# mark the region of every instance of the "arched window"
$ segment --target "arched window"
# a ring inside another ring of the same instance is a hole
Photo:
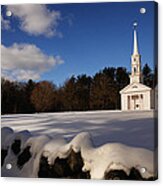
[[[135,74],[137,70],[135,66],[134,69],[134,74]]]

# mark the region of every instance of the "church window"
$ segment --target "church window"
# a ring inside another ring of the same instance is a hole
[[[136,73],[137,69],[136,71],[136,67],[134,67],[134,73]]]

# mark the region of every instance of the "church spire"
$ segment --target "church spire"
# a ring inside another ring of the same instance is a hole
[[[133,27],[134,25],[134,43],[133,54],[131,56],[131,70],[130,83],[141,83],[141,56],[138,51],[138,43],[137,32],[136,28],[138,24],[137,22],[134,22]]]
[[[133,27],[134,25],[134,46],[133,55],[139,55],[138,48],[138,44],[137,33],[136,29],[138,24],[136,23],[138,22],[134,22]]]

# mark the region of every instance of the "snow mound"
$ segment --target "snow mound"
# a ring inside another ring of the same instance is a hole
[[[52,137],[47,135],[32,135],[29,131],[14,132],[11,128],[4,127],[2,130],[2,139],[3,143],[2,148],[2,152],[4,152],[3,158],[2,169],[2,176],[23,177],[43,177],[66,178],[81,178],[85,179],[89,178],[94,179],[108,179],[112,178],[112,175],[121,173],[126,176],[121,177],[124,179],[129,179],[132,173],[137,174],[142,180],[154,178],[155,179],[157,174],[154,169],[154,153],[149,150],[141,148],[136,148],[125,145],[118,143],[108,143],[103,145],[99,147],[95,147],[92,141],[90,134],[86,132],[82,132],[75,136],[71,141],[67,142],[64,138],[56,136]],[[11,164],[12,168],[8,170],[6,168],[6,164]],[[143,168],[146,169],[144,173],[140,170]]]

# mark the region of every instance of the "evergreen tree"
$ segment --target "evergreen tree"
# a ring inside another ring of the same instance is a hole
[[[33,82],[34,81],[30,79],[26,84],[25,86],[25,90],[26,104],[26,111],[27,113],[31,113],[35,112],[35,109],[33,104],[32,103],[30,98],[31,98],[32,91],[34,90],[36,84],[37,83]]]
[[[151,89],[154,85],[154,74],[153,76],[151,68],[147,65],[149,64],[145,64],[142,71],[143,75],[143,83],[147,86],[151,87]]]
[[[65,110],[70,111],[76,110],[78,107],[77,108],[76,92],[76,88],[75,86],[76,82],[76,78],[73,76],[65,82],[63,88],[63,102]]]
[[[114,73],[109,74],[110,70],[112,72],[114,71],[115,73],[115,68],[113,71],[113,68],[106,68],[102,71],[101,71],[94,76],[91,87],[90,96],[90,108],[94,110],[103,109],[114,109],[116,106],[116,100],[117,102],[115,95],[116,97],[116,92],[117,92],[116,88],[116,84],[114,80]]]
[[[91,77],[88,76],[88,77],[84,74],[85,75],[81,75],[77,77],[76,84],[75,83],[76,90],[75,95],[77,102],[77,110],[82,110],[80,111],[89,110],[89,105],[90,93]]]
[[[127,68],[122,67],[118,67],[116,70],[116,87],[117,91],[116,100],[117,98],[116,104],[117,102],[116,107],[116,109],[120,109],[121,105],[121,101],[120,92],[119,94],[120,90],[121,90],[126,86],[129,84],[129,75],[126,69]]]
[[[118,67],[116,71],[116,81],[118,85],[118,88],[121,89],[128,85],[129,83],[129,74],[127,72],[126,68],[120,67]]]

